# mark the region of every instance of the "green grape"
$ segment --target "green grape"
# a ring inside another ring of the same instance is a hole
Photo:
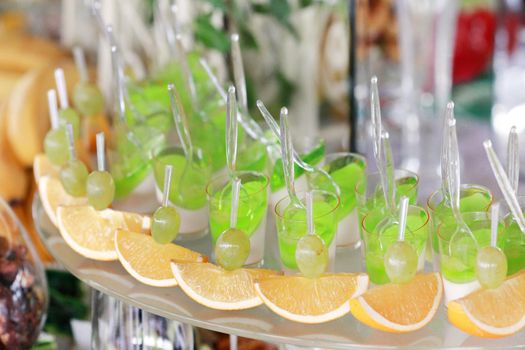
[[[507,260],[505,255],[502,250],[496,247],[487,246],[480,249],[477,254],[475,267],[476,277],[483,288],[496,288],[504,282],[507,274]]]
[[[166,244],[174,240],[178,233],[180,225],[180,217],[178,211],[173,207],[163,207],[158,208],[155,212],[152,219],[151,230],[152,235],[155,241],[160,244]]]
[[[73,196],[78,197],[86,195],[86,183],[88,176],[88,171],[84,163],[77,159],[70,161],[65,165],[63,167],[60,172],[60,180],[66,191],[68,193]]]
[[[250,241],[246,234],[241,230],[230,228],[222,233],[217,240],[215,247],[215,255],[217,263],[225,269],[232,270],[242,267],[249,255],[250,251]]]
[[[67,109],[60,110],[59,113],[59,125],[64,126],[68,125],[66,124],[71,124],[73,128],[73,133],[76,140],[79,136],[80,132],[80,118],[78,114],[74,109],[70,108],[65,108]]]
[[[385,271],[391,282],[396,283],[406,283],[412,280],[412,278],[416,275],[418,264],[418,256],[414,248],[409,243],[402,241],[398,241],[390,246],[385,254],[384,259]]]
[[[75,106],[80,113],[85,116],[91,116],[95,115],[99,113],[103,110],[104,106],[104,99],[102,94],[100,90],[97,85],[89,82],[81,82],[76,85],[74,90],[73,99]]]
[[[87,195],[89,204],[93,206],[97,210],[101,210],[107,208],[112,202],[114,198],[115,192],[115,185],[112,177],[110,173],[106,171],[94,171],[87,177]]]
[[[296,262],[299,269],[303,275],[310,278],[314,278],[319,276],[326,271],[326,268],[328,264],[328,250],[327,250],[323,240],[317,235],[307,234],[299,239],[296,249],[295,256]]]
[[[59,166],[65,165],[69,158],[68,140],[64,126],[54,129],[50,130],[45,137],[44,142],[44,147],[45,153],[52,164]]]

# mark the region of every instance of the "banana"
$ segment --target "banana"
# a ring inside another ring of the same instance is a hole
[[[72,96],[72,91],[79,78],[77,71],[72,61],[67,59],[57,63],[34,69],[24,75],[17,83],[12,91],[7,104],[7,136],[14,153],[23,166],[31,166],[35,155],[42,152],[43,148],[43,140],[50,124],[49,119],[47,99],[47,90],[51,88],[55,88],[54,73],[54,69],[58,67],[63,67],[66,77],[69,96]]]
[[[20,163],[18,163],[11,148],[6,135],[7,110],[4,104],[0,109],[0,196],[4,198],[7,201],[19,201],[24,199],[27,193],[28,183],[28,177]]]
[[[42,67],[54,62],[61,60],[65,57],[65,53],[60,49],[58,45],[51,41],[21,33],[7,33],[0,36],[0,69],[15,72],[24,73],[35,68]]]

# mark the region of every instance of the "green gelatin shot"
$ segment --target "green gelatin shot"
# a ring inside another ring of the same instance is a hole
[[[267,207],[267,202],[266,179],[262,177],[263,181],[253,181],[242,183],[239,195],[239,202],[237,223],[236,228],[244,232],[250,237],[254,234],[261,224],[261,222],[265,219]],[[209,202],[210,206],[210,228],[213,244],[215,244],[221,233],[230,228],[230,222],[232,195],[231,182],[222,189],[211,195]]]
[[[516,222],[513,219],[506,231],[505,236],[505,241],[503,250],[505,254],[507,259],[508,271],[508,275],[511,275],[521,270],[525,269],[525,235],[520,229]]]
[[[155,180],[158,188],[163,188],[164,180],[164,170],[166,165],[173,165],[172,180],[172,185],[170,189],[169,198],[170,202],[181,208],[192,210],[201,209],[207,204],[207,199],[205,189],[210,176],[209,165],[205,162],[199,159],[194,155],[193,163],[187,166],[186,159],[181,149],[175,148],[167,148],[159,153],[155,158],[153,162]]]
[[[483,212],[488,210],[492,202],[492,195],[489,190],[481,186],[467,184],[462,186],[460,194],[460,213]],[[453,214],[449,204],[442,200],[442,193],[439,191],[431,195],[428,202],[429,211],[431,216],[431,223],[430,232],[432,239],[433,248],[435,252],[439,252],[437,230],[437,226],[443,222],[447,223],[454,222]],[[438,201],[438,196],[440,200],[435,207],[433,202]]]
[[[276,219],[278,235],[278,242],[280,255],[282,263],[287,269],[294,270],[298,269],[295,256],[297,244],[300,238],[307,234],[306,212],[304,209],[290,208],[285,211],[283,216]],[[324,242],[326,247],[330,247],[335,238],[336,230],[336,224],[335,215],[329,215],[334,209],[334,204],[314,199],[313,207],[315,232]]]
[[[340,200],[341,202],[340,207],[337,212],[337,219],[339,221],[348,215],[356,206],[356,198],[354,190],[356,185],[360,181],[362,181],[365,175],[366,164],[363,162],[356,162],[358,161],[337,168],[337,164],[334,164],[329,167],[325,167],[325,170],[329,173],[333,180],[340,188]],[[331,169],[335,168],[338,170],[332,171]]]
[[[285,187],[285,183],[282,162],[279,158],[275,163],[273,169],[272,174],[270,178],[270,187],[272,192],[275,192]],[[323,158],[325,154],[325,145],[324,141],[321,141],[312,149],[306,153],[300,155],[301,159],[305,162],[313,166],[317,165]],[[294,174],[296,179],[304,174],[304,170],[296,164],[294,164]]]
[[[463,215],[464,219],[471,230],[477,242],[477,248],[473,241],[468,237],[461,238],[454,240],[455,247],[450,247],[450,240],[456,229],[456,222],[445,222],[438,228],[441,271],[444,279],[454,283],[466,283],[474,281],[476,278],[475,270],[477,250],[490,245],[490,238],[491,234],[490,227],[490,219],[483,213],[467,213],[472,215]],[[497,243],[497,246],[501,248],[504,242],[504,235],[500,233]],[[501,232],[505,229],[501,223],[498,228],[498,232]],[[471,217],[476,214],[475,218]]]
[[[385,269],[384,262],[384,256],[389,247],[393,244],[398,241],[398,235],[399,231],[397,222],[381,228],[381,232],[377,232],[378,224],[385,220],[385,212],[380,207],[370,211],[363,221],[365,248],[365,261],[370,280],[375,284],[380,285],[390,282]],[[415,250],[419,258],[425,247],[427,239],[427,232],[428,214],[423,210],[411,210],[407,217],[407,228],[405,234],[405,242],[411,245]]]

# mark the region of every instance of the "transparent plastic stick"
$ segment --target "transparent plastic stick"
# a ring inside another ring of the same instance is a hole
[[[315,234],[314,222],[313,217],[314,213],[313,212],[313,195],[311,191],[307,191],[309,192],[306,192],[306,208],[307,228],[307,233],[312,235]]]
[[[403,196],[400,201],[399,217],[398,236],[398,241],[404,241],[405,239],[406,224],[408,209],[409,202],[409,198],[405,196]]]
[[[395,209],[395,202],[396,190],[395,181],[394,166],[392,150],[390,145],[389,136],[388,132],[383,131],[381,138],[383,153],[381,157],[381,167],[383,175],[382,186],[383,184],[383,189],[387,206],[391,209],[392,213]]]
[[[50,120],[52,129],[55,129],[59,127],[59,119],[58,112],[57,99],[56,92],[54,89],[50,89],[47,93],[48,100],[48,104],[50,116]]]
[[[171,183],[173,169],[173,165],[166,165],[165,168],[164,176],[163,193],[162,205],[163,207],[167,207],[169,202],[169,198]]]
[[[246,83],[242,57],[239,40],[239,36],[236,32],[230,36],[231,42],[231,52],[233,69],[233,73],[239,101],[242,110],[247,111],[248,107],[247,102],[247,98]]]
[[[96,134],[96,141],[97,161],[97,165],[98,171],[105,171],[105,136],[103,132],[101,132]]]
[[[448,190],[450,198],[451,203],[451,207],[455,213],[455,215],[460,213],[460,183],[461,179],[460,170],[460,160],[456,128],[456,119],[450,119],[448,124],[449,128],[449,138],[448,161],[448,165],[449,177],[447,182],[448,186]]]
[[[510,130],[508,138],[507,151],[507,172],[511,186],[516,194],[518,193],[519,179],[520,166],[519,161],[520,161],[519,150],[519,139],[517,130],[516,126],[512,126]]]
[[[227,151],[226,149],[227,162],[228,168],[231,174],[234,174],[236,169],[237,146],[238,134],[238,130],[237,109],[236,90],[234,86],[230,86],[228,89],[227,110],[226,123],[227,132],[226,137],[226,143]]]
[[[183,44],[181,34],[176,34],[175,39],[178,53],[181,66],[184,76],[187,87],[190,93],[190,97],[192,100],[192,104],[196,105],[198,102],[196,88],[193,76],[189,67],[186,55],[186,51]]]
[[[231,228],[235,228],[237,224],[238,209],[239,201],[239,195],[240,191],[241,181],[238,177],[233,180],[232,187],[232,200],[231,205],[230,222],[230,226]]]
[[[521,231],[525,234],[525,218],[521,210],[518,200],[505,171],[500,161],[493,148],[491,140],[485,140],[483,143],[490,164],[494,175],[497,182],[506,202],[510,209],[514,219],[518,225]]]
[[[371,77],[370,94],[370,102],[372,125],[374,151],[374,155],[377,163],[380,163],[381,153],[381,147],[382,125],[380,105],[380,101],[378,89],[378,80],[376,76]]]
[[[170,99],[170,104],[173,118],[177,133],[179,138],[187,161],[187,163],[191,163],[193,155],[193,148],[190,134],[189,130],[187,126],[186,117],[184,110],[177,91],[175,88],[174,84],[168,84],[168,91]]]
[[[444,199],[445,203],[450,204],[450,197],[448,192],[449,168],[449,152],[450,142],[449,137],[450,133],[449,122],[450,120],[454,119],[454,102],[449,102],[446,107],[444,118],[443,129],[442,143],[441,152],[441,178],[442,182],[441,185],[441,189]]]
[[[84,53],[82,48],[76,45],[73,49],[73,54],[76,67],[79,74],[80,80],[82,82],[87,82],[89,78],[88,77],[88,73],[87,66]]]
[[[498,201],[497,203],[493,203],[491,207],[491,246],[496,248],[497,244],[498,229],[499,217],[500,204]]]
[[[74,137],[73,128],[72,124],[68,123],[66,126],[66,132],[68,140],[68,146],[70,157],[70,161],[72,161],[76,160],[76,154]]]
[[[286,107],[282,107],[280,113],[280,121],[281,151],[283,167],[284,177],[286,186],[290,199],[292,205],[296,206],[303,207],[302,203],[298,198],[295,191],[294,180],[294,172],[293,149],[291,135],[288,124],[288,110]]]
[[[121,65],[117,46],[112,44],[111,49],[111,53],[112,63],[116,85],[117,91],[117,111],[120,121],[125,121],[126,108],[125,101],[125,91],[123,71]]]
[[[60,102],[60,108],[63,109],[67,109],[69,106],[66,83],[63,69],[59,68],[57,68],[54,72],[55,80],[59,98]]]

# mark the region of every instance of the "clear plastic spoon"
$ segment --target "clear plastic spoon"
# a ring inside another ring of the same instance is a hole
[[[483,143],[490,164],[494,175],[497,182],[506,202],[510,209],[514,219],[518,225],[521,231],[525,234],[525,218],[521,210],[516,194],[513,189],[509,179],[500,161],[493,148],[491,140],[485,140]]]
[[[326,179],[331,186],[334,193],[340,196],[340,189],[336,182],[332,178],[324,169],[315,167],[303,161],[296,151],[292,149],[292,153],[293,161],[300,167],[308,173],[313,174],[317,174],[314,176],[321,176]],[[278,138],[281,139],[281,132],[279,126],[273,117],[270,113],[266,108],[264,104],[261,100],[257,100],[256,104],[264,119],[269,127]]]
[[[246,87],[246,83],[241,52],[239,41],[239,36],[236,32],[230,36],[231,44],[231,52],[233,71],[234,78],[237,91],[238,98],[242,113],[247,113],[248,109],[247,94]]]
[[[199,110],[197,94],[194,78],[191,72],[187,58],[186,53],[182,40],[182,34],[176,34],[175,39],[177,47],[178,56],[187,87],[190,93],[190,96],[192,103],[196,110]]]
[[[276,147],[275,142],[269,139],[265,136],[263,131],[259,125],[251,118],[245,114],[241,113],[237,113],[237,117],[243,128],[248,134],[248,135],[254,139],[259,140],[267,147]],[[226,92],[220,84],[217,77],[215,75],[207,62],[204,58],[200,58],[199,62],[205,71],[216,90],[226,104],[227,98]]]
[[[230,86],[228,89],[227,108],[226,129],[227,127],[226,142],[226,153],[227,163],[228,169],[232,178],[235,177],[236,165],[237,154],[238,130],[237,109],[236,96],[236,90],[234,86]]]
[[[290,203],[287,209],[291,207],[300,209],[304,209],[304,206],[296,194],[294,183],[294,172],[293,149],[291,135],[288,124],[288,111],[286,107],[282,107],[280,113],[280,131],[281,149],[285,183],[290,199]]]
[[[472,232],[464,220],[460,210],[460,159],[459,152],[456,129],[456,121],[453,117],[448,123],[449,129],[449,133],[448,137],[449,141],[448,154],[449,161],[448,165],[449,177],[447,182],[448,192],[450,199],[452,212],[456,223],[456,229],[450,238],[449,247],[449,253],[452,255],[463,254],[464,250],[472,247],[477,250],[477,241]]]
[[[511,185],[513,189],[516,194],[518,193],[519,179],[520,166],[519,161],[519,139],[517,130],[516,126],[512,126],[509,133],[507,147],[507,172]]]
[[[448,188],[449,170],[449,154],[448,156],[449,148],[449,121],[454,119],[454,102],[449,102],[446,107],[444,118],[443,129],[442,143],[441,152],[441,183],[441,190],[445,203],[450,204],[450,199],[447,188]]]

